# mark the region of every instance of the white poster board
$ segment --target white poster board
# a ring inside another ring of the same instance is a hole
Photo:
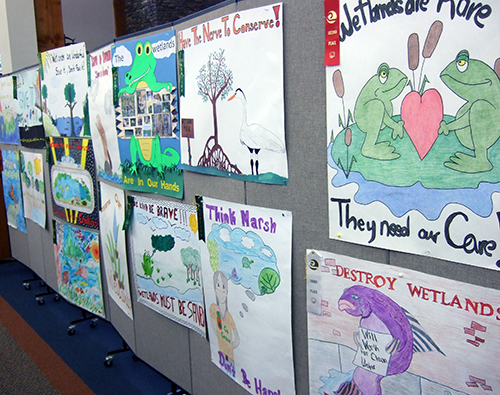
[[[493,2],[445,1],[439,0],[394,2],[368,7],[355,0],[341,1],[340,20],[340,67],[326,67],[327,107],[327,142],[330,238],[387,249],[402,251],[498,270],[500,265],[499,226],[497,214],[500,210],[500,147],[499,138],[500,72],[499,54],[493,48],[500,48],[500,4]]]
[[[120,166],[121,163],[117,137],[115,111],[113,100],[113,81],[112,68],[111,45],[108,45],[89,54],[90,62],[90,67],[89,108],[89,118],[90,130],[93,142],[95,159],[97,167],[97,174],[101,177],[119,184],[122,184],[122,172]]]
[[[232,13],[177,32],[180,52],[179,73],[181,81],[181,131],[182,167],[187,170],[250,181],[277,184],[288,184],[288,174],[284,122],[283,43],[283,4],[278,4]]]
[[[132,259],[137,290],[137,300],[160,314],[205,336],[206,332],[205,313],[203,298],[201,268],[196,210],[194,206],[144,197],[133,196],[133,213],[128,236],[132,251]]]
[[[205,281],[204,290],[212,361],[232,379],[251,393],[290,394],[295,393],[291,330],[291,240],[292,212],[250,206],[203,197],[203,216],[206,245],[202,261],[203,277]]]
[[[125,232],[123,229],[123,225],[125,217],[125,198],[123,190],[107,184],[104,182],[100,182],[100,200],[101,204],[99,220],[100,220],[100,233],[103,256],[103,264],[105,269],[108,292],[111,297],[115,302],[129,318],[133,319],[131,296],[129,278],[125,237]]]
[[[369,395],[384,393],[413,394],[458,394],[497,393],[500,387],[500,381],[495,363],[500,349],[500,291],[459,282],[390,265],[381,264],[323,251],[308,250],[306,255],[310,394],[364,393]]]

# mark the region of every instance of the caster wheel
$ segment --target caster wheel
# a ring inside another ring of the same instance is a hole
[[[113,357],[111,356],[107,356],[105,359],[104,363],[105,367],[111,367],[113,362]]]
[[[73,336],[74,335],[76,331],[74,326],[70,326],[68,329],[68,334],[69,336]]]
[[[54,301],[57,302],[60,300],[60,295],[56,294],[54,297]]]
[[[43,298],[42,297],[38,297],[40,298],[37,298],[37,301],[39,305],[43,305],[45,303]]]
[[[96,318],[95,318],[91,320],[90,323],[90,328],[94,329],[97,325],[97,323],[98,319]]]
[[[31,288],[30,284],[29,282],[25,282],[24,284],[23,282],[23,287],[24,285],[25,290],[30,290]]]

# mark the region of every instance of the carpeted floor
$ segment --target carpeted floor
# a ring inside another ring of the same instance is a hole
[[[120,349],[123,341],[111,324],[100,319],[95,327],[91,328],[88,321],[77,324],[76,333],[72,336],[68,336],[68,326],[70,322],[82,316],[82,310],[61,299],[55,302],[52,295],[45,297],[43,306],[37,303],[34,295],[47,290],[36,281],[31,281],[31,290],[26,290],[23,285],[23,280],[33,278],[33,272],[16,260],[0,264],[0,394],[92,394],[103,395],[124,394],[150,395],[163,394],[171,394],[175,385],[162,375],[140,360],[133,360],[131,351],[116,355],[111,367],[104,367],[104,361],[108,351]]]
[[[5,328],[4,326],[0,324],[0,394],[33,394],[56,395],[59,393],[31,359]]]
[[[0,363],[0,389],[2,394],[74,394],[89,395],[94,394],[88,387],[40,337],[6,301],[0,295],[0,322],[4,331],[0,332],[2,347],[5,343],[6,348],[1,347],[2,359]]]

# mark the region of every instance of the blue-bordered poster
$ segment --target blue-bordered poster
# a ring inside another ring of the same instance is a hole
[[[178,168],[180,161],[180,133],[178,111],[175,34],[172,30],[157,34],[117,43],[112,48],[113,67],[116,68],[118,80],[115,84],[116,124],[123,176],[123,188],[145,192],[156,193],[179,198],[183,197],[183,181],[182,172]]]

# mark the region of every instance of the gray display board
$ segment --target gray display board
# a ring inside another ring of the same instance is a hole
[[[328,226],[326,92],[325,69],[323,64],[324,48],[324,29],[323,2],[308,0],[283,0],[284,49],[285,125],[289,166],[288,185],[284,186],[251,183],[184,171],[185,194],[182,203],[193,204],[195,194],[251,205],[292,211],[293,215],[292,288],[292,324],[296,390],[299,395],[309,393],[305,270],[304,257],[307,248],[324,250],[384,264],[394,265],[482,286],[500,289],[500,272],[446,261],[348,243],[330,239]],[[211,360],[208,340],[134,301],[134,322],[124,315],[109,297],[105,296],[106,309],[109,319],[140,358],[192,394],[248,394],[245,390],[228,378]],[[47,220],[47,229],[43,230],[36,226],[28,226],[28,236],[16,230],[10,230],[11,245],[14,257],[33,269],[53,287],[57,287],[52,242],[52,211],[49,204]],[[177,31],[233,12],[270,4],[270,1],[246,0],[224,6],[174,25]],[[135,295],[134,281],[131,281],[133,300]],[[240,60],[258,62],[258,59]],[[267,92],[262,92],[263,101]],[[44,267],[40,267],[42,258]]]

